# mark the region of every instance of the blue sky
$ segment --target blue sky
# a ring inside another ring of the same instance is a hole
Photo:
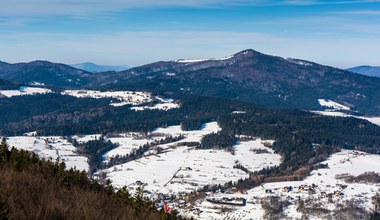
[[[316,0],[285,0],[281,1],[263,0],[160,0],[34,0],[0,0],[0,60],[12,63],[30,61],[39,59],[65,63],[77,63],[89,61],[101,64],[120,65],[125,64],[135,66],[161,60],[175,60],[181,58],[202,58],[227,56],[242,50],[250,48],[272,55],[305,59],[342,68],[365,64],[380,65],[380,0],[344,0],[340,1]]]

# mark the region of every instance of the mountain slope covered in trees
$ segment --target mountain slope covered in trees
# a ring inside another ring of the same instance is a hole
[[[112,82],[106,88],[134,88],[139,89],[143,88],[166,93],[183,93],[226,98],[245,101],[268,106],[307,109],[321,109],[317,99],[329,99],[348,106],[353,110],[369,114],[380,115],[380,78],[369,77],[303,60],[285,58],[263,54],[253,50],[246,50],[227,58],[218,60],[188,61],[184,60],[154,63],[134,68],[122,72],[106,75],[110,79],[98,78],[103,81],[91,83],[99,84],[105,81]]]
[[[37,158],[34,154],[24,151],[20,151],[13,148],[9,149],[4,139],[0,146],[0,218],[3,219],[132,219],[177,219],[175,212],[168,214],[163,211],[158,211],[153,203],[144,199],[143,192],[139,192],[134,196],[130,195],[124,188],[116,192],[110,184],[102,185],[95,181],[88,178],[87,173],[74,170],[65,170],[65,163],[54,163]]]
[[[0,79],[8,80],[9,81],[27,84],[31,84],[51,86],[60,87],[66,87],[77,88],[89,83],[89,77],[88,77],[91,73],[81,70],[72,67],[64,64],[54,63],[46,61],[34,61],[27,63],[19,63],[11,64],[3,62],[0,62]]]
[[[0,79],[30,84],[37,83],[58,87],[91,88],[99,88],[109,90],[147,90],[159,93],[172,94],[191,94],[205,96],[218,97],[245,101],[257,104],[275,107],[295,108],[309,110],[322,108],[319,104],[318,99],[328,99],[350,107],[352,111],[357,111],[370,115],[380,115],[380,78],[370,77],[308,61],[267,55],[253,50],[245,50],[227,58],[217,59],[163,61],[145,65],[118,72],[109,72],[91,73],[76,69],[66,65],[40,61],[16,64],[0,63]]]

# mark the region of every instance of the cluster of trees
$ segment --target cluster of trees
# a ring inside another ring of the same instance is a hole
[[[203,124],[201,120],[197,119],[193,119],[195,120],[185,120],[181,122],[181,129],[185,131],[195,130],[199,130],[201,128],[202,124]]]
[[[252,172],[247,168],[242,165],[243,164],[238,163],[234,165],[233,168],[239,169],[245,172],[246,173],[251,174]]]
[[[66,171],[64,163],[55,163],[39,159],[35,154],[22,150],[10,149],[4,139],[0,145],[0,219],[148,219],[182,219],[176,216],[176,211],[170,214],[156,208],[155,204],[145,199],[142,193],[137,193],[133,196],[124,188],[116,191],[109,182],[105,185],[101,185],[96,181],[89,179],[87,173],[72,169]]]
[[[201,145],[197,148],[204,149],[216,148],[219,149],[231,149],[236,143],[238,139],[235,137],[236,136],[231,134],[220,132],[218,133],[214,133],[208,134],[203,137],[201,141]]]
[[[91,140],[87,142],[80,144],[76,143],[78,142],[73,142],[73,146],[77,147],[79,153],[84,155],[88,157],[88,159],[90,174],[92,174],[98,170],[100,168],[104,167],[103,162],[103,155],[107,152],[118,147],[118,144],[113,143],[109,140],[107,141],[102,137],[101,137],[97,140]]]

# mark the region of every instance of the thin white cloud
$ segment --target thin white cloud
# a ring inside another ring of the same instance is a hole
[[[302,6],[305,5],[330,5],[349,4],[356,4],[369,3],[373,3],[380,2],[380,0],[286,0],[279,4],[296,5]]]
[[[356,15],[380,15],[380,10],[356,10],[352,11],[344,11],[332,12],[335,14],[339,14]]]

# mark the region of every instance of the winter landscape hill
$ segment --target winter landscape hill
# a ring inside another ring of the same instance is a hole
[[[253,50],[245,50],[231,56],[217,59],[204,59],[190,60],[182,59],[175,61],[158,62],[141,66],[118,72],[105,72],[91,73],[73,68],[66,65],[39,61],[23,64],[11,64],[1,63],[0,68],[0,77],[6,80],[23,83],[32,84],[41,83],[47,86],[77,88],[89,88],[133,90],[142,90],[146,89],[160,93],[189,94],[224,98],[245,101],[266,106],[305,109],[316,109],[320,107],[317,99],[328,99],[348,106],[350,110],[369,115],[380,115],[380,78],[372,78],[332,67],[322,65],[308,61],[290,58],[285,58],[263,54]]]
[[[112,81],[115,87],[146,87],[160,91],[171,91],[176,93],[181,92],[193,94],[226,98],[245,101],[269,106],[308,109],[319,107],[316,99],[323,98],[330,99],[349,106],[352,110],[375,115],[380,114],[380,79],[368,77],[331,67],[322,65],[308,61],[266,55],[253,50],[244,50],[232,56],[218,59],[181,60],[165,62],[159,62],[138,67],[125,71],[108,75],[108,82]]]
[[[62,169],[57,173],[49,174],[48,178],[57,179],[54,185],[41,181],[51,189],[63,185],[62,192],[72,189],[76,190],[73,194],[53,193],[56,203],[72,198],[75,204],[80,204],[80,195],[93,196],[87,189],[99,183],[105,185],[97,189],[102,197],[91,200],[93,204],[103,204],[108,198],[120,207],[126,205],[130,213],[141,217],[142,211],[153,218],[160,216],[165,219],[182,217],[198,219],[229,219],[328,218],[361,219],[376,218],[380,205],[379,155],[380,151],[380,121],[379,112],[380,79],[361,75],[303,60],[266,55],[253,50],[245,50],[228,57],[215,59],[179,60],[153,63],[119,72],[103,72],[91,73],[65,65],[41,61],[17,64],[0,63],[0,133],[9,146],[1,151],[3,167],[1,196],[4,200],[5,214],[24,218],[15,205],[9,177],[18,176],[17,169],[26,170],[22,175],[35,182],[26,172],[38,170],[38,176],[47,175],[38,166],[45,166],[53,170]],[[67,209],[60,207],[53,210],[49,208],[44,215],[67,216]],[[67,165],[42,165],[35,157],[53,162],[63,162]],[[71,170],[63,172],[65,168],[83,170],[82,175]],[[31,155],[16,151],[12,147],[33,153]],[[39,192],[36,198],[41,198],[47,195]],[[138,205],[147,205],[149,212]]]
[[[63,87],[68,87],[73,88],[80,87],[88,83],[88,76],[90,73],[85,71],[74,68],[68,65],[49,62],[47,61],[35,61],[27,63],[19,63],[11,64],[3,62],[0,62],[0,79],[26,84],[33,85]]]

